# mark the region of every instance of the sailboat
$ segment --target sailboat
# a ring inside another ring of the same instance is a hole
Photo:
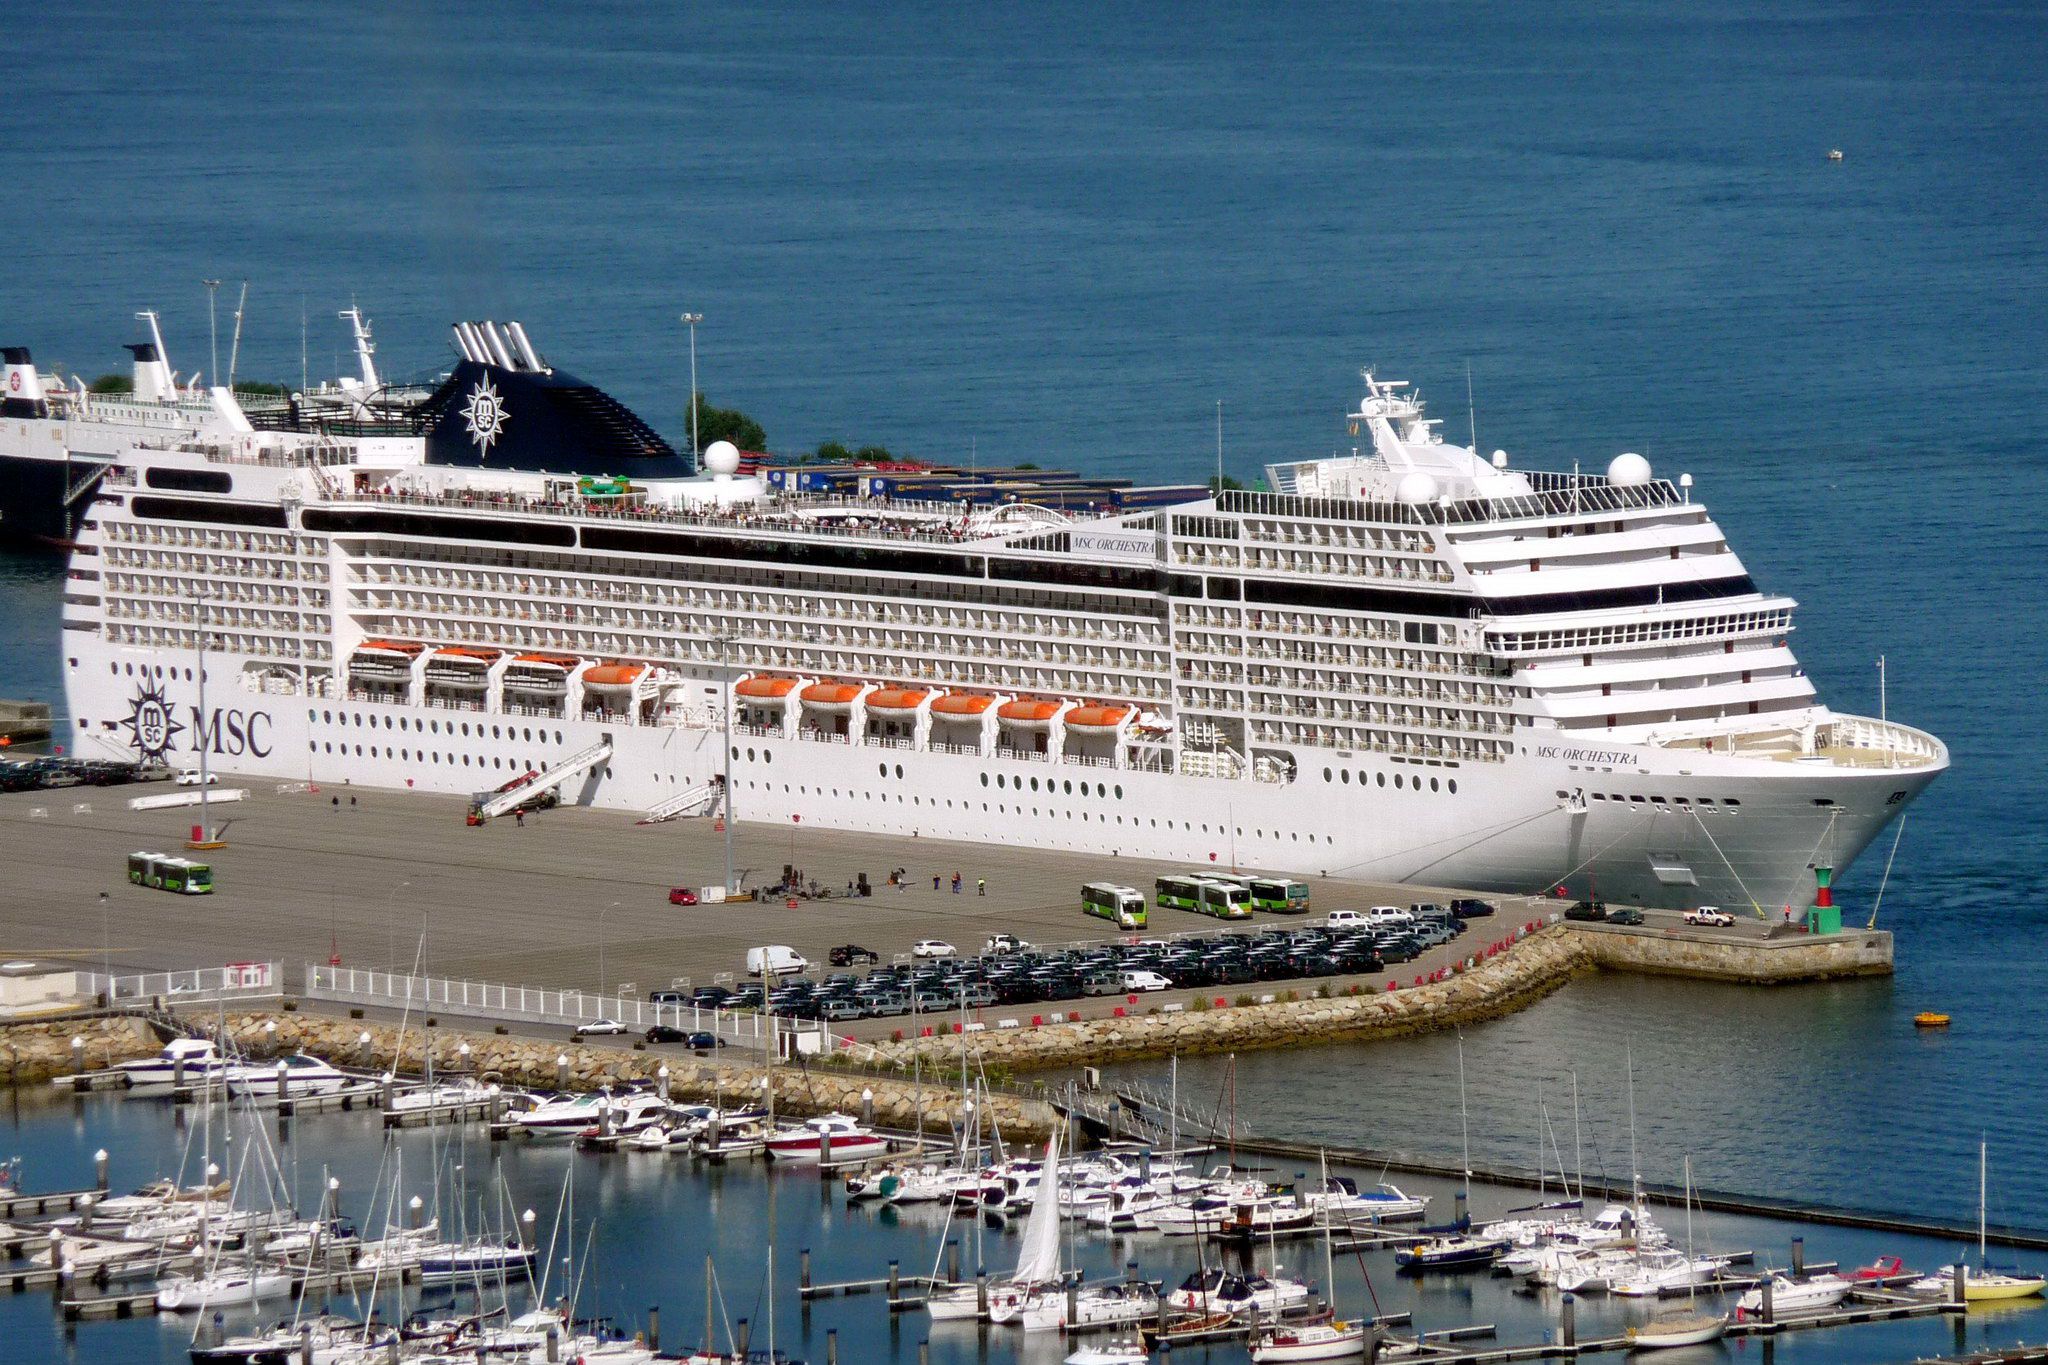
[[[1470,1171],[1468,1110],[1466,1103],[1464,1062],[1461,1036],[1458,1043],[1459,1086],[1461,1115],[1462,1184],[1457,1197],[1458,1217],[1451,1225],[1420,1229],[1429,1240],[1396,1250],[1397,1271],[1414,1274],[1435,1270],[1458,1271],[1486,1268],[1510,1249],[1507,1237],[1474,1233],[1468,1213]]]
[[[1057,1196],[1058,1169],[1058,1136],[1057,1129],[1047,1142],[1044,1171],[1053,1182],[1053,1190],[1041,1189],[1025,1225],[1016,1266],[1008,1279],[988,1292],[989,1321],[1000,1324],[1017,1322],[1035,1291],[1057,1286],[1060,1268],[1059,1242],[1060,1232],[1059,1203]]]
[[[1911,1283],[1910,1290],[1917,1293],[1946,1295],[1951,1292],[1958,1274],[1962,1277],[1964,1301],[1969,1304],[2008,1301],[2041,1295],[2048,1286],[2048,1279],[2028,1274],[1997,1271],[1990,1268],[1987,1259],[1987,1178],[1988,1144],[1980,1139],[1979,1186],[1979,1258],[1976,1266],[1952,1264]]]
[[[1646,1323],[1629,1327],[1625,1334],[1633,1348],[1646,1350],[1674,1348],[1702,1344],[1719,1339],[1726,1331],[1728,1320],[1726,1313],[1714,1314],[1701,1311],[1697,1304],[1697,1279],[1688,1283],[1688,1303],[1684,1309],[1660,1311]],[[1690,1160],[1687,1156],[1684,1168],[1684,1195],[1686,1202],[1686,1263],[1697,1264],[1693,1248]]]
[[[1292,1324],[1277,1321],[1257,1334],[1250,1347],[1250,1358],[1254,1363],[1347,1360],[1363,1357],[1368,1347],[1372,1325],[1369,1320],[1347,1320],[1333,1317],[1324,1321]],[[1331,1311],[1335,1309],[1334,1266],[1331,1225],[1324,1223],[1325,1286]],[[1330,1181],[1325,1157],[1321,1174],[1326,1189]]]

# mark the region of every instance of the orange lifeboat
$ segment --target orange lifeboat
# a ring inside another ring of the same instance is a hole
[[[433,655],[434,659],[446,659],[454,661],[490,664],[495,662],[501,655],[501,651],[492,649],[457,646],[444,646],[435,648]]]
[[[1131,708],[1123,706],[1086,706],[1079,707],[1068,713],[1063,722],[1068,729],[1096,733],[1110,733],[1118,729],[1132,713]]]
[[[851,705],[860,694],[861,688],[856,685],[827,682],[819,682],[804,688],[801,694],[802,703],[816,710],[833,713],[845,713],[850,711]]]
[[[955,718],[980,718],[995,704],[995,698],[989,695],[968,693],[951,693],[940,696],[933,701],[931,709],[936,716]]]
[[[927,691],[909,690],[889,690],[885,689],[869,694],[865,704],[871,710],[894,711],[902,712],[918,710],[930,695]]]
[[[1054,716],[1059,713],[1061,702],[1032,699],[1019,699],[1004,703],[998,709],[998,718],[1006,724],[1022,729],[1036,731],[1047,730]]]
[[[631,688],[647,670],[645,665],[631,664],[614,664],[591,667],[583,676],[584,686],[605,690],[621,690]]]
[[[414,642],[401,642],[377,639],[364,641],[359,649],[392,652],[415,657],[424,650],[425,645]]]
[[[566,671],[578,665],[582,661],[574,656],[565,656],[535,653],[516,655],[514,662],[520,664],[547,666]]]
[[[799,686],[796,679],[762,675],[742,679],[736,686],[735,691],[739,697],[757,700],[782,700]]]

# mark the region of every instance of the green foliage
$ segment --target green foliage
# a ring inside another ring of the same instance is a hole
[[[88,386],[90,392],[97,394],[125,394],[133,392],[133,382],[129,375],[107,374],[94,379]]]
[[[1212,476],[1207,480],[1206,485],[1212,494],[1221,491],[1242,491],[1245,487],[1243,483],[1234,477],[1226,474],[1220,477],[1220,491],[1219,489],[1219,476]]]
[[[234,393],[276,397],[287,397],[288,391],[284,384],[264,381],[237,380],[233,386]]]
[[[767,439],[760,423],[740,410],[720,408],[709,403],[700,392],[697,396],[696,414],[699,450],[718,440],[727,440],[743,451],[766,451]],[[690,416],[686,409],[685,423]]]
[[[1254,997],[1248,993],[1239,993],[1234,1000],[1234,1004],[1239,1007],[1249,1007],[1255,1003]]]
[[[822,463],[850,463],[854,457],[853,452],[842,443],[835,441],[827,441],[818,446],[815,453],[816,460]]]
[[[887,448],[877,445],[866,445],[856,451],[854,457],[857,461],[863,462],[878,463],[890,461],[893,457]]]
[[[1189,1003],[1189,1011],[1197,1013],[1208,1012],[1213,1009],[1212,1000],[1205,995],[1196,998]]]
[[[1014,466],[1017,470],[1024,471],[1036,471],[1042,467],[1035,462],[1029,461],[1023,461]]]

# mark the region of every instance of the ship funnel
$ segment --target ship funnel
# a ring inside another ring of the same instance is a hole
[[[525,363],[527,367],[537,372],[543,372],[547,368],[532,345],[522,324],[516,320],[506,323],[506,330],[518,354]]]
[[[466,360],[475,363],[489,363],[489,357],[476,335],[473,325],[467,322],[457,322],[451,325],[457,346]]]
[[[509,347],[494,321],[486,320],[474,325],[492,361],[502,368],[517,369]]]
[[[0,349],[0,411],[8,416],[37,417],[46,415],[45,392],[27,347],[5,347]]]

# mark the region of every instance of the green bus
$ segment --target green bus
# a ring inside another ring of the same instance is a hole
[[[1252,914],[1249,891],[1245,886],[1232,882],[1208,879],[1199,881],[1200,901],[1197,907],[1199,912],[1230,920],[1250,918]]]
[[[1082,907],[1087,914],[1113,922],[1121,929],[1142,929],[1148,925],[1148,909],[1144,897],[1136,889],[1107,883],[1089,883],[1081,888]]]
[[[1253,878],[1248,887],[1252,906],[1259,910],[1274,913],[1300,914],[1309,911],[1310,889],[1302,882],[1276,878]]]
[[[1161,907],[1185,910],[1200,910],[1202,879],[1192,876],[1182,875],[1178,876],[1160,876],[1155,881],[1155,900]]]
[[[129,879],[134,884],[186,895],[211,894],[215,889],[210,865],[175,856],[139,852],[129,855],[127,862]]]

